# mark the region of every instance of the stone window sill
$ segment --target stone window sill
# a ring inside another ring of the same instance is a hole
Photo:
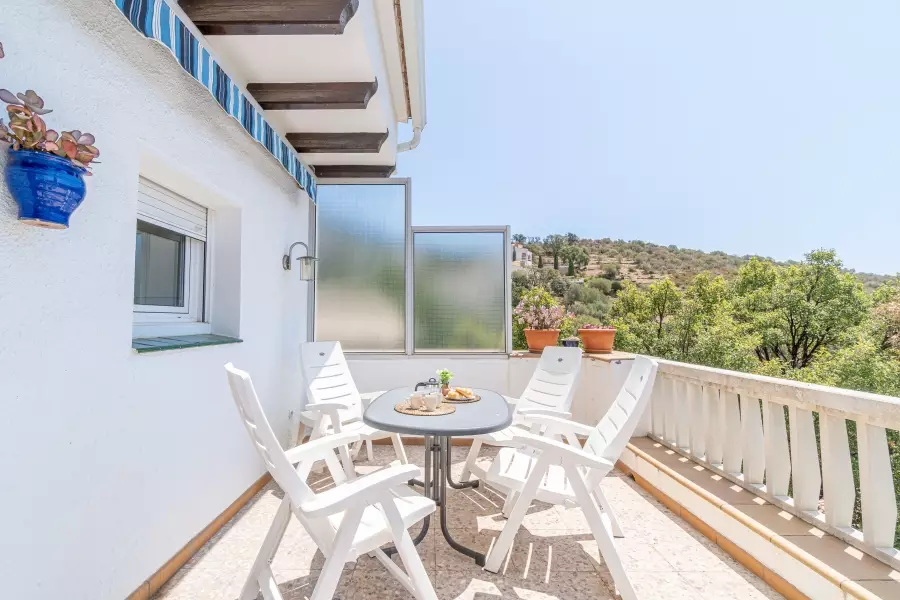
[[[240,343],[244,340],[236,338],[212,334],[199,334],[195,335],[165,336],[138,338],[132,339],[132,348],[139,354],[171,350]]]

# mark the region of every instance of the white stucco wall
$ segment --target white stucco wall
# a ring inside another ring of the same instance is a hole
[[[103,156],[88,181],[88,194],[67,231],[49,231],[17,224],[15,204],[0,182],[0,402],[4,426],[0,441],[0,560],[4,598],[121,599],[132,591],[253,483],[264,471],[243,430],[228,392],[222,365],[229,360],[251,372],[274,427],[286,438],[288,410],[298,399],[297,344],[306,338],[306,288],[296,271],[284,272],[279,262],[290,242],[307,239],[309,201],[279,164],[220,109],[208,92],[183,71],[167,50],[137,33],[109,0],[29,0],[26,12],[10,1],[0,2],[0,35],[7,57],[0,61],[0,86],[16,91],[34,88],[54,111],[46,118],[53,127],[93,131]],[[131,350],[136,194],[139,170],[150,163],[193,201],[240,215],[240,315],[241,344],[139,355]]]

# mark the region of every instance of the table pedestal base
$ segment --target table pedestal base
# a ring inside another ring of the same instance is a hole
[[[441,531],[446,541],[453,549],[474,559],[477,565],[484,566],[485,562],[485,555],[469,548],[455,541],[448,530],[446,520],[447,485],[455,489],[477,488],[480,481],[460,482],[453,482],[450,472],[451,462],[450,451],[451,445],[449,436],[424,436],[425,452],[424,481],[410,480],[410,485],[415,485],[423,488],[425,496],[431,498],[437,504]],[[418,544],[426,537],[430,523],[430,515],[424,519],[422,528],[413,540],[414,544]],[[396,552],[395,547],[384,548],[385,553],[390,556]]]

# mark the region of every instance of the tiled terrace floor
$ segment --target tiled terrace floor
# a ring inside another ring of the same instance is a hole
[[[479,569],[471,560],[453,551],[433,528],[419,548],[440,599],[606,600],[613,597],[612,581],[579,509],[535,504],[518,535],[504,570],[496,575]],[[692,599],[715,600],[781,598],[771,588],[623,475],[615,471],[602,485],[621,522],[627,537],[615,540],[640,599]],[[280,500],[280,490],[272,483],[259,494],[154,596],[159,600],[236,600]],[[486,550],[506,522],[499,515],[503,497],[487,487],[474,490],[449,491],[449,527],[456,540]],[[324,560],[296,520],[292,520],[272,567],[286,600],[306,600],[311,593]],[[362,557],[354,564],[348,564],[336,595],[343,600],[411,598],[374,558]],[[374,465],[386,464],[395,458],[391,446],[377,446]],[[453,448],[454,476],[458,477],[467,448]],[[316,490],[332,485],[326,473],[309,477]],[[422,446],[407,446],[410,461],[423,465]],[[361,473],[377,467],[361,460],[356,466]]]

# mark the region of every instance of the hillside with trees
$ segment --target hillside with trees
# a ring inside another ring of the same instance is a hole
[[[664,246],[642,241],[613,240],[609,238],[597,239],[581,239],[573,233],[563,235],[557,234],[541,237],[530,237],[520,234],[513,235],[513,241],[525,244],[534,254],[535,262],[540,261],[542,266],[552,266],[556,255],[558,264],[567,270],[569,255],[573,250],[566,247],[579,248],[586,254],[586,262],[576,261],[573,265],[578,274],[589,277],[602,276],[612,279],[618,277],[639,284],[648,284],[668,278],[679,287],[687,286],[696,274],[707,272],[728,278],[735,275],[740,267],[753,258],[763,259],[778,265],[794,265],[797,261],[776,261],[769,257],[747,255],[743,256],[730,255],[719,251],[707,252],[679,247],[672,245]],[[847,269],[860,280],[867,291],[873,291],[881,284],[889,280],[891,276],[855,272]]]
[[[567,312],[559,338],[569,336],[586,323],[611,325],[616,328],[615,349],[678,361],[900,397],[900,278],[861,274],[846,270],[833,250],[813,250],[799,262],[781,263],[758,257],[740,257],[651,245],[640,242],[580,241],[576,245],[589,251],[590,262],[579,269],[578,262],[567,263],[573,244],[564,239],[558,247],[542,241],[542,262],[552,265],[555,259],[562,268],[532,268],[513,272],[513,304],[529,289],[545,288]],[[895,477],[900,482],[900,432],[887,431]],[[522,325],[513,320],[515,347],[525,348]],[[848,432],[854,462],[856,458],[856,424],[848,420]],[[860,525],[859,494],[853,523]],[[563,271],[576,272],[576,276],[564,276]]]

